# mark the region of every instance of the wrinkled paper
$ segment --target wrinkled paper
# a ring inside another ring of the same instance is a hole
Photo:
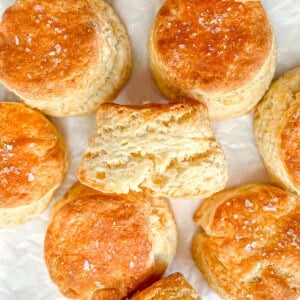
[[[59,293],[55,285],[51,283],[43,259],[43,243],[50,207],[43,215],[22,226],[15,229],[0,229],[0,300],[48,300],[65,299]],[[109,2],[119,14],[126,25],[132,42],[134,63],[132,76],[128,84],[116,99],[120,103],[127,103],[137,104],[146,101],[159,102],[163,97],[156,86],[150,73],[146,46],[152,21],[163,0],[111,0]],[[219,122],[213,122],[213,127],[219,141],[222,145],[229,163],[230,173],[229,187],[255,182],[269,182],[269,178],[258,154],[253,135],[252,120],[252,114],[238,118]],[[279,47],[279,60],[276,76],[300,64],[300,0],[267,0],[262,1],[273,24],[276,34]],[[203,300],[216,300],[220,299],[209,287],[193,262],[190,251],[192,238],[196,230],[192,217],[200,201],[177,201],[172,201],[172,203],[179,231],[179,243],[177,255],[167,273],[178,271],[183,273],[198,291]],[[58,127],[67,141],[69,149],[70,165],[68,175],[51,206],[59,198],[76,182],[76,168],[80,160],[88,139],[94,128],[94,115],[86,117],[51,119]],[[15,96],[0,85],[0,100],[15,100]],[[0,17],[6,8],[11,4],[14,0],[0,0]]]

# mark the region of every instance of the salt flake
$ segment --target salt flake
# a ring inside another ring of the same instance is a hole
[[[253,207],[253,204],[250,200],[246,199],[245,200],[245,206],[249,208],[249,207]]]
[[[44,7],[40,5],[35,5],[34,8],[35,11],[42,11]]]
[[[92,265],[86,260],[85,259],[83,269],[86,271],[91,271],[93,267],[93,265]]]
[[[21,44],[20,43],[18,36],[15,36],[15,44],[17,45]]]
[[[96,287],[98,287],[100,289],[105,289],[105,286],[102,284],[100,283],[102,282],[96,281],[94,283]]]
[[[277,208],[270,203],[271,204],[267,204],[269,205],[263,207],[263,210],[267,212],[269,211],[272,212],[276,212],[277,210]]]
[[[6,144],[6,148],[8,151],[12,151],[13,147],[12,145],[8,144]]]
[[[31,173],[29,173],[28,176],[28,180],[29,182],[33,182],[35,180],[35,176]]]

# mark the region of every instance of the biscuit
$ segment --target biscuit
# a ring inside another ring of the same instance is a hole
[[[112,101],[128,79],[131,67],[131,54],[130,45],[125,28],[110,6],[101,0],[70,0],[66,1],[58,0],[53,1],[43,0],[19,0],[5,11],[0,27],[0,81],[9,89],[18,95],[26,104],[38,109],[46,114],[59,117],[81,115],[95,112],[100,103]]]
[[[254,124],[256,141],[260,152],[271,177],[276,183],[284,188],[296,193],[300,196],[300,103],[300,67],[288,72],[274,82],[262,101],[258,106],[256,111]]]
[[[175,273],[165,278],[160,280],[150,286],[141,292],[137,294],[130,299],[134,300],[200,300],[200,298],[196,292],[193,288],[187,281],[183,275],[179,273]]]
[[[57,202],[54,208],[46,236],[44,250],[45,261],[52,280],[59,288],[63,295],[70,298],[85,299],[121,300],[137,289],[149,284],[160,277],[171,262],[176,252],[177,238],[177,229],[171,209],[164,198],[149,199],[135,193],[131,193],[127,195],[103,194],[77,183],[63,199]]]
[[[208,0],[189,0],[185,1],[175,0],[167,0],[160,10],[154,22],[150,37],[149,45],[150,65],[158,85],[168,99],[177,101],[184,96],[203,102],[208,106],[210,118],[215,119],[222,119],[239,116],[250,112],[261,99],[269,86],[274,75],[277,57],[277,50],[275,38],[267,16],[260,1]]]
[[[250,184],[237,188],[221,192],[205,200],[195,214],[194,220],[204,231],[197,234],[194,239],[192,251],[196,263],[212,288],[224,299],[245,300],[249,299],[258,300],[296,300],[300,295],[300,202],[294,195],[275,187],[259,184]]]
[[[227,164],[222,150],[215,138],[209,123],[206,106],[198,102],[187,100],[179,103],[153,104],[141,106],[124,106],[113,104],[105,104],[101,105],[97,114],[96,132],[91,138],[78,170],[78,177],[81,183],[103,192],[123,194],[133,191],[139,192],[144,191],[153,196],[162,196],[176,198],[196,199],[208,196],[224,188],[228,178]]]
[[[0,227],[14,226],[24,223],[45,210],[52,198],[55,191],[63,181],[67,166],[66,153],[66,147],[61,137],[54,126],[43,116],[39,113],[29,108],[22,104],[6,102],[0,102],[0,213]]]

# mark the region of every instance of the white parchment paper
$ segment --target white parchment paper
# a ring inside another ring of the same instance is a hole
[[[43,259],[43,243],[50,207],[43,215],[22,226],[15,229],[0,229],[0,300],[45,300],[64,299],[59,293],[55,285],[51,283]],[[109,2],[119,14],[126,25],[133,45],[134,68],[131,78],[127,86],[117,98],[117,102],[137,104],[146,101],[157,102],[163,98],[155,84],[151,75],[148,64],[148,56],[146,47],[152,21],[163,0],[110,0]],[[224,149],[228,160],[231,174],[228,187],[254,182],[269,182],[269,178],[259,157],[253,136],[252,123],[252,116],[248,115],[235,119],[213,123],[216,134]],[[263,3],[273,23],[279,47],[279,60],[276,76],[300,64],[300,0],[264,0]],[[210,289],[195,265],[190,254],[191,241],[196,229],[192,219],[193,214],[201,201],[171,201],[175,213],[179,231],[179,245],[177,255],[167,273],[179,271],[185,275],[193,286],[197,289],[203,300],[216,300],[220,298]],[[68,190],[76,181],[76,169],[88,139],[94,128],[94,116],[74,118],[51,119],[59,127],[68,144],[71,164],[67,178],[52,204]],[[14,95],[0,86],[0,101],[17,99]],[[0,0],[0,17],[7,6],[11,5],[13,0]]]

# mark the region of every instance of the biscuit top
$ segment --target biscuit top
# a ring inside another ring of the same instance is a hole
[[[272,31],[268,20],[260,1],[237,1],[229,0],[225,1],[215,0],[167,0],[158,13],[152,34],[154,40],[154,44],[158,57],[161,61],[165,70],[175,78],[179,85],[183,83],[188,87],[200,88],[208,92],[228,91],[240,87],[252,79],[262,67],[272,49]]]
[[[70,0],[66,1],[56,0],[49,1],[45,0],[36,1],[32,0],[19,0],[4,13],[0,29],[0,80],[10,88],[25,97],[29,94],[30,99],[40,100],[40,97],[49,95],[59,96],[72,86],[76,86],[97,58],[97,46],[98,42],[97,29],[97,18],[92,12],[89,2],[85,0]]]
[[[181,102],[153,103],[141,105],[121,105],[113,103],[104,103],[99,106],[96,118],[98,127],[103,126],[111,120],[112,116],[123,121],[123,126],[129,131],[137,128],[137,124],[131,120],[128,116],[133,116],[134,121],[138,120],[138,128],[153,121],[153,118],[162,117],[162,125],[168,127],[167,120],[165,125],[163,121],[164,116],[172,116],[170,121],[181,124],[190,119],[194,120],[198,126],[202,120],[207,126],[209,124],[207,107],[202,103],[183,97]]]
[[[300,91],[299,91],[295,93],[295,103],[290,110],[292,110],[290,114],[289,119],[284,128],[281,134],[281,156],[283,160],[288,171],[289,176],[293,183],[297,188],[300,188],[300,154],[299,156],[300,150]],[[298,70],[299,90],[300,90],[300,67]],[[291,91],[288,92],[291,93]]]
[[[296,299],[300,294],[300,202],[292,196],[284,191],[274,187],[256,184],[253,184],[219,193],[204,201],[196,213],[194,219],[204,230],[209,240],[210,246],[217,259],[225,268],[231,281],[235,282],[242,290],[246,291],[248,299],[263,299],[258,295],[277,294],[278,299]]]
[[[11,208],[27,204],[40,199],[47,193],[54,188],[61,182],[65,167],[65,153],[64,146],[59,138],[55,127],[43,116],[39,113],[21,104],[16,103],[0,102],[0,204],[0,208]]]
[[[151,257],[152,253],[151,234],[149,217],[151,213],[151,204],[136,194],[122,195],[106,195],[77,184],[66,197],[59,201],[54,210],[53,216],[47,232],[45,243],[45,258],[52,280],[59,286],[60,290],[65,296],[73,298],[96,299],[116,299],[120,299],[125,296],[145,278],[151,267]],[[107,293],[107,298],[100,298]]]
[[[200,298],[192,287],[187,281],[183,275],[179,273],[175,273],[171,275],[154,283],[154,284],[144,290],[133,297],[132,300],[200,300]]]

